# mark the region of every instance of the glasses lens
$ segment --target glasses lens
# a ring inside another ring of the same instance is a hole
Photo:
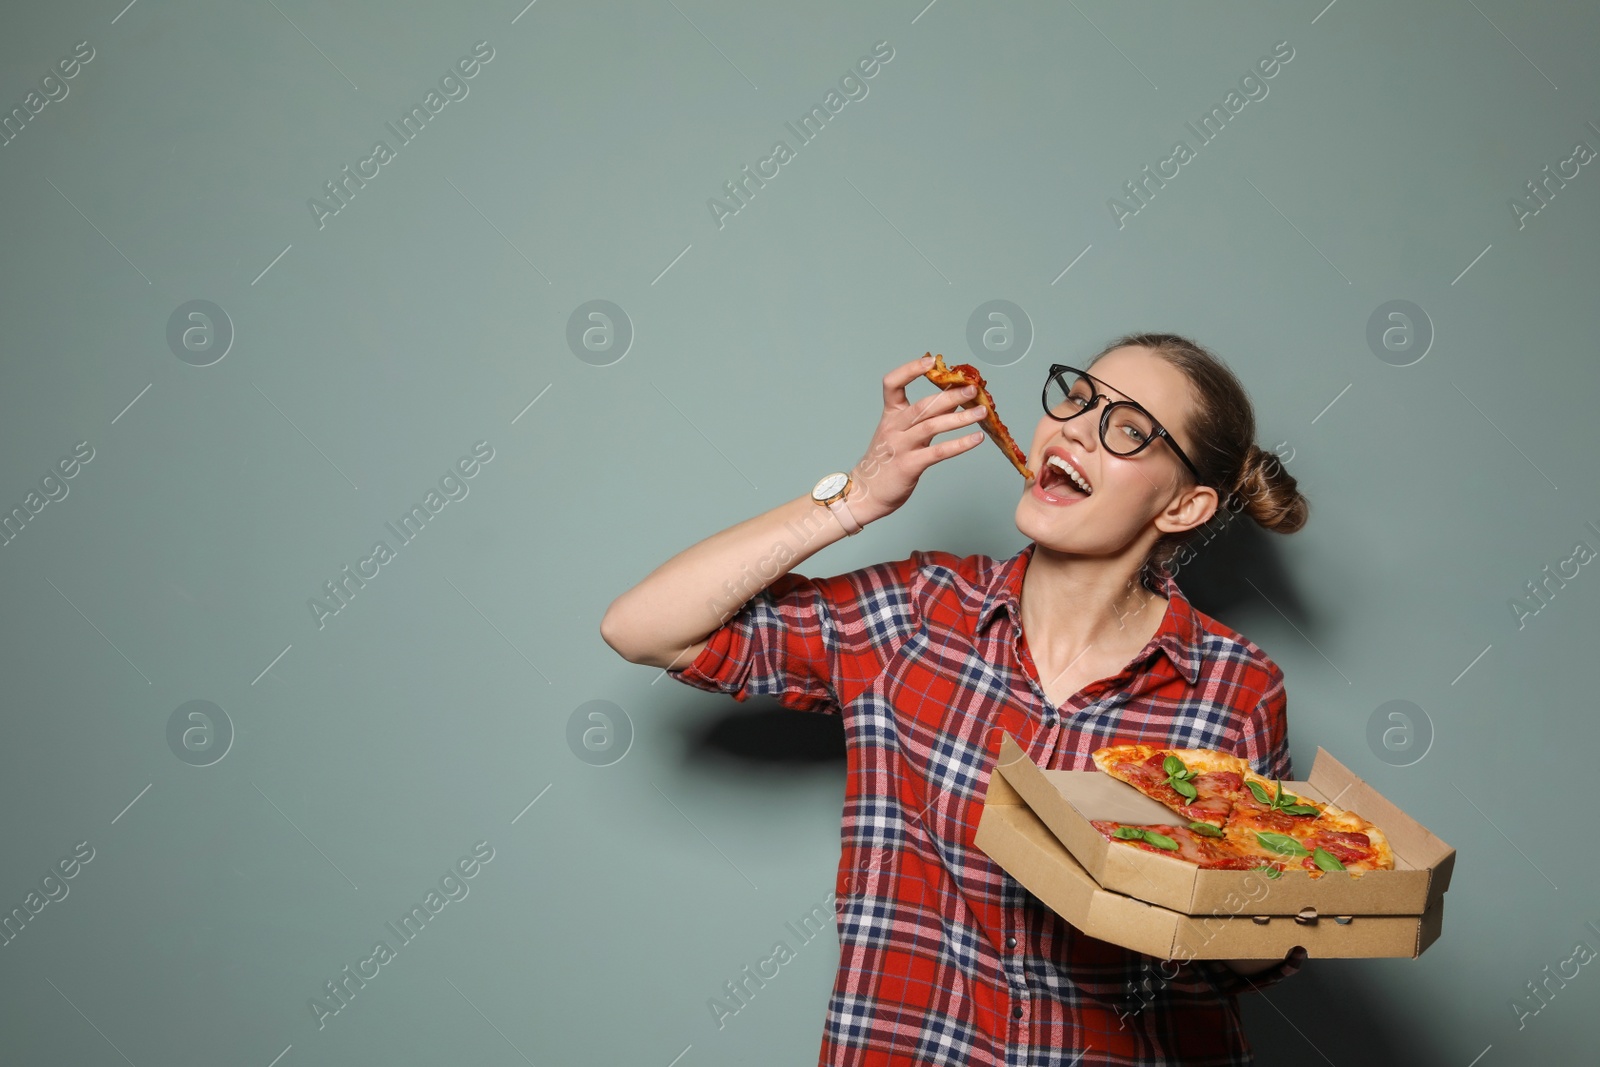
[[[1091,384],[1083,375],[1067,370],[1048,378],[1044,399],[1047,412],[1057,419],[1064,420],[1080,414],[1089,406],[1094,394]]]
[[[1152,419],[1140,409],[1121,401],[1113,402],[1106,398],[1110,406],[1110,415],[1103,442],[1111,452],[1121,455],[1130,455],[1146,447],[1154,437],[1156,428]],[[1090,406],[1096,394],[1092,384],[1082,373],[1066,370],[1048,379],[1044,398],[1046,410],[1056,419],[1065,420],[1084,413]]]
[[[1125,455],[1136,452],[1145,447],[1155,436],[1155,424],[1147,414],[1127,403],[1119,402],[1112,405],[1109,421],[1104,433],[1104,443],[1109,450],[1115,453]]]

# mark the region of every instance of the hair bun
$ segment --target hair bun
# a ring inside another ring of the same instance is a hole
[[[1289,473],[1276,453],[1266,451],[1255,444],[1250,444],[1243,462],[1236,491],[1253,519],[1266,529],[1281,533],[1292,533],[1304,527],[1310,506],[1297,487],[1297,480]]]

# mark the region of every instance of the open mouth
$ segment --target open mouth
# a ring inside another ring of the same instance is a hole
[[[1040,490],[1055,496],[1073,496],[1086,497],[1092,494],[1092,488],[1084,477],[1060,456],[1050,455],[1040,467],[1037,484]]]

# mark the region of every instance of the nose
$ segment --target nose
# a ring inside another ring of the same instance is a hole
[[[1092,452],[1099,446],[1098,426],[1100,417],[1099,405],[1102,401],[1097,397],[1094,403],[1075,417],[1059,423],[1060,435],[1082,452]]]

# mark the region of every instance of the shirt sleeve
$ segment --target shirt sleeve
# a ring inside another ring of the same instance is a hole
[[[918,563],[912,558],[877,564],[828,578],[810,578],[790,571],[753,596],[707,639],[707,645],[691,664],[666,672],[680,682],[711,692],[725,693],[741,703],[753,695],[770,696],[789,709],[837,714],[855,692],[879,672],[889,652],[905,636],[912,618],[908,585]]]

